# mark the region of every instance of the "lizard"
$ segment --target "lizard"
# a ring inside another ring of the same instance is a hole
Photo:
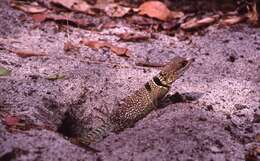
[[[134,124],[143,118],[147,115],[152,111],[158,108],[160,102],[164,100],[170,89],[173,82],[179,78],[190,66],[194,59],[188,59],[190,60],[177,56],[164,66],[162,70],[142,87],[136,91],[132,94],[121,100],[118,106],[114,109],[112,111],[109,115],[107,120],[103,122],[103,124],[91,130],[86,134],[82,136],[75,138],[77,139],[72,142],[76,142],[82,145],[87,146],[91,144],[99,141],[108,136],[110,132],[118,133],[118,132],[122,131],[127,128],[134,126]]]

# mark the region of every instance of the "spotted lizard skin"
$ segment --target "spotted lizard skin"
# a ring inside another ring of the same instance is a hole
[[[159,74],[149,81],[141,88],[122,100],[120,104],[113,110],[108,117],[107,121],[100,126],[94,129],[89,132],[84,136],[77,138],[80,143],[86,145],[102,140],[105,137],[111,132],[117,133],[127,128],[132,127],[135,123],[143,118],[153,110],[157,108],[160,101],[166,96],[170,89],[173,82],[177,79],[188,69],[190,65],[194,60],[192,59],[188,60],[184,58],[180,57],[175,57],[161,70]]]

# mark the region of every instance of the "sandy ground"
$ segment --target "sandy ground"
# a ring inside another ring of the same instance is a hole
[[[240,25],[227,28],[209,27],[203,35],[194,35],[184,41],[175,37],[157,34],[151,40],[139,43],[135,42],[120,42],[115,34],[133,31],[130,27],[119,25],[114,29],[105,30],[101,32],[94,32],[71,27],[65,32],[57,31],[55,23],[47,22],[37,27],[25,14],[9,7],[5,1],[0,1],[0,66],[5,67],[12,70],[11,76],[0,77],[0,111],[1,115],[0,130],[0,160],[6,161],[13,160],[26,161],[55,160],[95,160],[99,161],[114,160],[130,160],[137,161],[154,160],[168,161],[172,160],[189,161],[203,160],[208,161],[243,161],[253,147],[260,146],[258,137],[260,133],[260,29],[251,28],[246,25]],[[77,124],[87,130],[101,122],[96,116],[100,114],[94,109],[107,107],[111,111],[118,101],[140,87],[157,73],[160,69],[136,66],[136,62],[147,59],[155,63],[164,63],[177,55],[184,57],[196,59],[191,68],[173,86],[171,93],[178,92],[193,98],[192,101],[171,104],[164,108],[154,111],[134,126],[118,134],[112,134],[92,147],[99,150],[99,152],[90,151],[69,142],[64,135],[69,135],[67,130],[60,128]],[[128,58],[120,57],[105,49],[96,50],[80,45],[78,50],[66,52],[62,49],[65,41],[70,41],[78,44],[82,37],[91,40],[106,40],[132,51],[132,56]],[[22,118],[25,122],[47,128],[32,128],[25,130],[11,130],[4,124],[4,118],[7,114]],[[15,48],[46,52],[49,56],[41,57],[22,58],[13,53],[5,50],[7,48]],[[79,118],[75,121],[68,120],[66,113],[67,109],[75,109]],[[62,74],[66,78],[52,81],[46,78],[55,74]],[[21,17],[26,17],[27,21],[21,21]]]

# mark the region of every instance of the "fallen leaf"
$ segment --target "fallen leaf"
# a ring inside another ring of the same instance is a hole
[[[130,57],[129,50],[127,48],[119,47],[112,45],[108,46],[110,47],[111,51],[115,53],[116,55],[121,56],[125,56]]]
[[[51,0],[52,3],[56,4],[61,5],[66,8],[72,10],[80,12],[88,13],[92,13],[91,11],[91,7],[86,1],[82,0]]]
[[[17,126],[15,125],[19,124],[20,120],[21,119],[15,116],[14,116],[9,115],[5,117],[4,120],[5,124],[8,126]]]
[[[259,161],[260,147],[260,146],[254,145],[252,145],[254,146],[250,148],[245,156],[245,160],[248,161]]]
[[[9,70],[3,67],[0,67],[0,76],[6,76],[10,74],[11,72],[11,70]]]
[[[260,142],[260,134],[257,134],[256,137],[256,141],[259,142]]]
[[[66,52],[70,51],[74,49],[78,49],[78,46],[77,46],[71,42],[67,41],[69,42],[65,42],[64,44],[64,48],[63,48],[65,52]]]
[[[32,15],[32,19],[36,22],[42,22],[46,20],[47,16],[47,14],[43,13],[39,14],[34,14]]]
[[[171,11],[170,18],[171,18],[175,19],[180,18],[184,16],[184,13],[180,11]]]
[[[43,53],[36,53],[32,51],[26,50],[12,50],[12,52],[13,52],[18,56],[22,58],[26,58],[36,56],[47,56],[47,54]]]
[[[146,17],[141,16],[137,15],[133,15],[135,16],[132,16],[128,18],[128,22],[131,24],[135,24],[140,25],[146,27],[153,25],[157,25],[161,23],[162,22],[160,22],[157,20]]]
[[[181,12],[176,12],[169,10],[165,4],[159,1],[147,1],[149,2],[145,2],[139,6],[138,11],[139,11],[139,15],[146,15],[150,17],[158,19],[162,21],[167,21],[173,18],[179,18],[183,16],[184,14]]]
[[[247,15],[248,18],[250,22],[254,25],[258,25],[259,21],[259,17],[257,9],[256,1],[253,1],[251,7],[249,7],[249,11]]]
[[[120,5],[115,3],[113,4],[109,4],[105,7],[105,11],[108,16],[113,17],[122,17],[126,15],[131,9],[132,8],[120,6]]]
[[[197,29],[203,27],[209,26],[209,25],[214,23],[218,20],[220,16],[218,15],[213,15],[215,16],[211,16],[200,19],[194,18],[182,24],[181,23],[181,27],[180,25],[181,29],[186,30],[190,30]]]
[[[129,57],[130,55],[130,53],[128,49],[127,48],[119,47],[116,46],[108,42],[104,41],[91,41],[84,39],[83,39],[79,42],[82,44],[87,46],[91,48],[97,49],[102,48],[108,48],[117,55],[120,56],[124,56]]]
[[[13,1],[11,4],[11,6],[18,9],[28,13],[42,13],[46,11],[47,11],[47,9],[41,6],[36,3],[27,4],[29,3],[18,1],[20,2],[16,1]]]
[[[62,79],[66,78],[65,77],[65,75],[61,74],[58,73],[58,74],[51,75],[46,78],[49,80],[53,80],[51,81]]]
[[[135,42],[146,41],[150,39],[151,37],[151,35],[146,34],[130,33],[124,33],[116,35],[119,36],[121,41],[131,41]]]
[[[111,21],[107,22],[100,24],[97,28],[98,32],[100,30],[114,28],[118,25],[117,24],[115,21]]]
[[[62,23],[71,25],[79,27],[84,28],[91,26],[93,26],[93,23],[88,20],[90,19],[78,18],[74,18],[69,14],[70,15],[63,14],[59,14],[59,15],[52,13],[53,14],[48,14],[45,19],[46,20],[52,20],[58,23]]]
[[[93,14],[94,14],[91,10],[91,6],[84,1],[80,1],[80,2],[72,6],[72,10],[73,10],[86,13]]]
[[[233,25],[244,21],[248,18],[244,16],[228,16],[227,18],[223,19],[220,23],[220,25],[227,26]]]
[[[84,39],[83,38],[80,42],[80,43],[85,45],[91,48],[98,49],[103,47],[107,47],[107,43],[104,41],[93,41],[89,40],[91,41]]]

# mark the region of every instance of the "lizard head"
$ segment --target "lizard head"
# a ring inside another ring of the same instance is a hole
[[[166,65],[160,72],[158,77],[163,85],[168,86],[169,86],[185,72],[189,67],[194,60],[195,59],[190,59],[188,60],[184,58],[180,57],[176,56],[178,57],[175,57],[167,64]]]

